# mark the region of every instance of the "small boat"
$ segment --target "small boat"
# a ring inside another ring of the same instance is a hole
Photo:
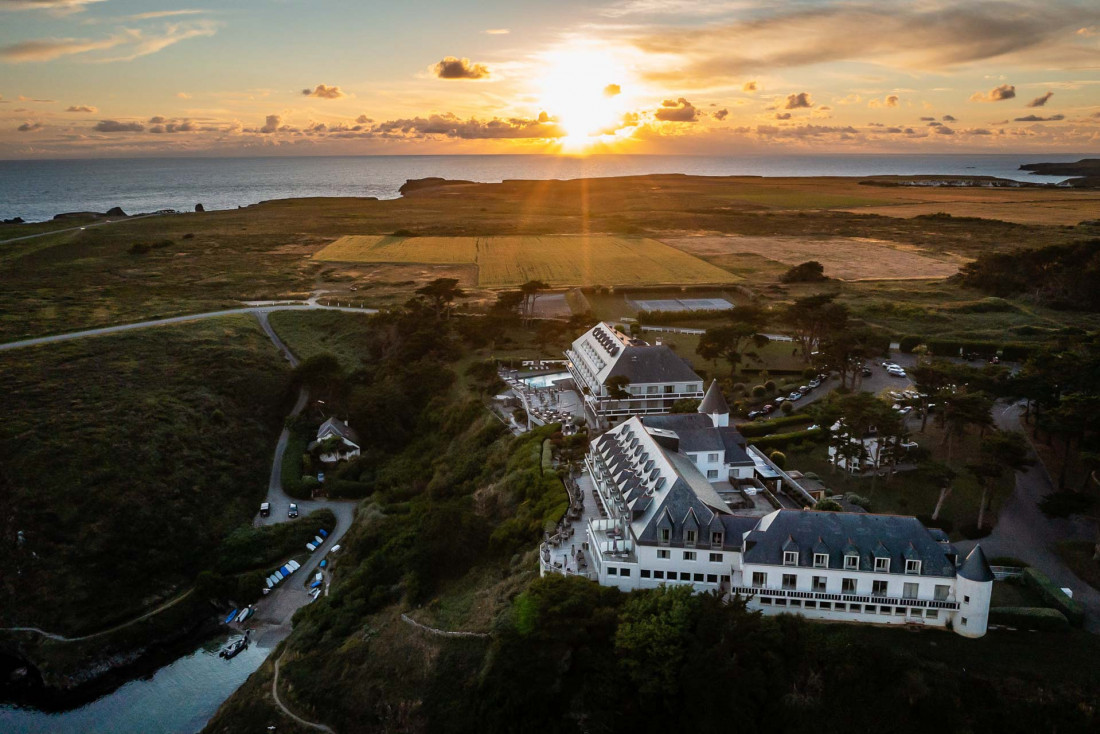
[[[322,559],[319,564],[319,567],[323,569],[327,567],[327,559]]]
[[[315,581],[319,581],[323,580],[323,572],[318,571],[315,576],[314,579]]]
[[[225,619],[223,623],[228,624],[232,622],[235,619],[239,612],[239,609],[234,608]]]
[[[279,582],[285,578],[282,572],[277,570],[274,575],[278,578]]]
[[[330,551],[331,553],[335,553],[339,551],[341,548],[341,544],[337,544],[331,547]]]
[[[309,594],[314,602],[320,595],[322,590],[319,588],[312,590]]]
[[[291,575],[294,571],[284,564],[279,570],[283,573],[284,577]]]
[[[324,538],[327,538],[329,533],[322,528],[317,532]]]
[[[252,608],[251,605],[240,611],[236,619],[236,622],[239,623],[243,622],[252,612]]]
[[[309,588],[312,589],[317,589],[321,586],[323,582],[319,580],[318,580],[311,583]]]
[[[268,577],[265,581],[266,587],[267,589],[271,589],[274,585],[274,583],[270,577]]]
[[[312,543],[307,543],[306,546],[307,550],[311,552],[315,551],[317,547],[317,546]]]
[[[315,536],[314,541],[313,541],[316,546],[320,546],[324,543],[324,539],[320,536],[318,535],[319,536]]]
[[[294,560],[289,560],[285,565],[293,571],[300,569],[300,564]]]
[[[227,659],[231,659],[248,647],[248,638],[246,637],[239,638],[230,643],[219,652],[219,656]]]

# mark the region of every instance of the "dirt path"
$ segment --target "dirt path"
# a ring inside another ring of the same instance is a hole
[[[87,635],[76,637],[67,637],[57,634],[48,632],[35,627],[18,627],[0,628],[0,631],[27,632],[36,633],[49,639],[61,642],[75,642],[88,640],[107,635],[128,627],[151,617],[173,606],[187,598],[193,593],[194,589],[192,588],[140,616],[111,628]]]
[[[272,684],[272,695],[274,702],[281,711],[300,725],[316,730],[335,734],[334,730],[326,725],[309,721],[302,718],[290,710],[281,700],[278,693],[278,685],[282,655],[275,662],[273,679]]]

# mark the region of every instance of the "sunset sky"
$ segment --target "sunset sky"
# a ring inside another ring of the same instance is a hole
[[[1100,2],[1056,0],[1000,2],[758,0],[454,1],[228,0],[208,4],[125,0],[0,0],[0,158],[177,155],[284,155],[462,153],[630,153],[717,154],[828,152],[1100,152]]]

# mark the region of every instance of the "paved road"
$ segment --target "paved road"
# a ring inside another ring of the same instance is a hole
[[[48,231],[2,240],[0,240],[0,245],[56,234],[81,230],[89,228],[121,223],[154,216],[164,216],[160,214],[153,213],[117,219],[93,222],[80,226]]]
[[[979,542],[988,556],[1011,556],[1021,559],[1044,573],[1060,586],[1072,589],[1076,599],[1086,607],[1086,629],[1100,635],[1100,593],[1070,571],[1055,552],[1055,546],[1059,541],[1079,539],[1092,541],[1096,538],[1091,523],[1049,518],[1038,508],[1038,500],[1055,490],[1043,467],[1037,463],[1025,471],[1017,473],[1014,493],[1001,508],[995,528],[989,536],[979,541],[963,541],[955,544],[962,550],[967,551]],[[1021,405],[999,403],[993,414],[998,427],[1007,430],[1020,430]]]
[[[377,309],[320,305],[314,302],[252,306],[165,318],[34,338],[0,344],[0,351],[116,333],[137,329],[181,323],[240,314],[250,314],[265,315],[260,324],[266,324],[266,314],[275,311],[310,310],[330,310],[360,313],[377,313]],[[268,325],[266,330],[278,347],[285,352],[285,347]]]

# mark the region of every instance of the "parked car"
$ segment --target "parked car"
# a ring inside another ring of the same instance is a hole
[[[763,415],[764,415],[763,411],[759,410],[750,411],[747,415],[748,420],[754,420],[758,418]]]
[[[266,502],[261,503],[261,504],[259,513],[260,517],[270,517],[270,503]]]
[[[803,397],[802,393],[798,391],[790,393],[787,399],[792,402],[795,402],[799,400]]]
[[[298,507],[296,503],[290,503],[288,510],[288,518],[296,518],[299,516],[299,512]]]
[[[906,371],[898,369],[900,370],[892,370],[888,371],[888,374],[893,377],[906,378],[907,376]]]
[[[868,377],[873,374],[872,369],[866,366],[861,369],[861,373],[863,377]]]
[[[913,406],[902,406],[904,407],[897,408],[898,412],[902,415],[906,415],[913,411]]]
[[[809,388],[813,389],[819,387],[821,383],[821,379],[812,379],[808,384]]]
[[[789,398],[787,398],[780,396],[775,398],[773,402],[777,406],[781,404],[787,400]]]
[[[774,404],[767,404],[762,407],[760,412],[766,415],[771,413],[774,409]]]
[[[799,388],[798,392],[803,393],[801,394],[806,394],[812,391],[813,387],[809,385],[804,385]]]

